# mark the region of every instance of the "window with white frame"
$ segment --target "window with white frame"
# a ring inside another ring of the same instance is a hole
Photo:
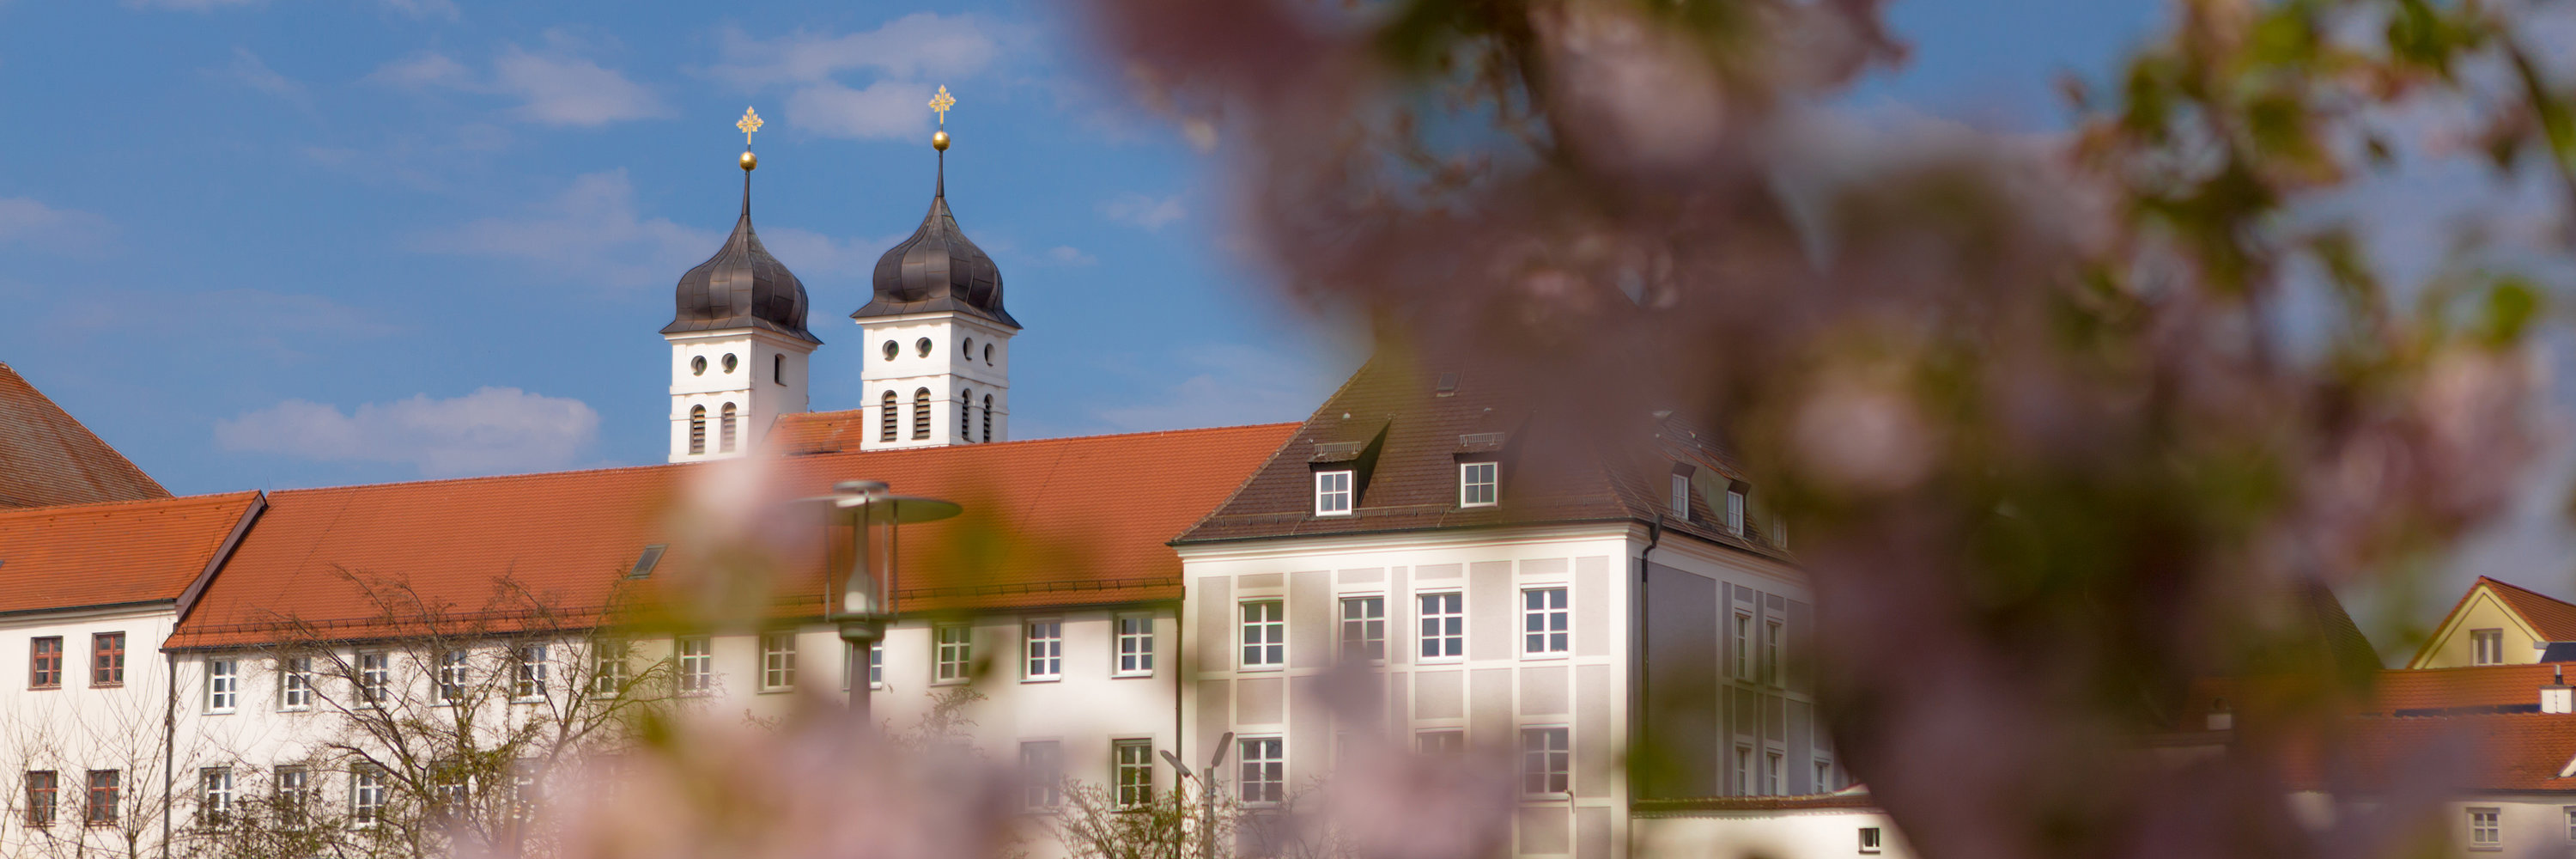
[[[1051,741],[1029,741],[1020,743],[1020,765],[1023,782],[1023,799],[1025,807],[1035,810],[1052,809],[1061,804],[1063,783],[1060,743]]]
[[[1323,471],[1315,473],[1315,514],[1319,516],[1349,515],[1353,508],[1353,487],[1355,472],[1343,470],[1339,471]]]
[[[796,680],[796,634],[790,631],[764,633],[761,638],[761,684],[764,691],[780,691],[794,688]]]
[[[2563,809],[2567,827],[2566,831],[2568,840],[2576,843],[2576,806],[2570,806]]]
[[[1463,594],[1453,591],[1419,594],[1419,656],[1427,660],[1462,658],[1464,631]]]
[[[1862,827],[1858,829],[1859,837],[1859,852],[1865,854],[1876,854],[1881,852],[1882,846],[1882,836],[1880,827]]]
[[[289,657],[280,660],[279,685],[279,706],[282,711],[302,711],[310,709],[312,701],[312,657]]]
[[[884,659],[884,644],[881,639],[871,642],[868,657],[868,682],[871,689],[881,688],[884,683],[883,675]]]
[[[1774,619],[1765,620],[1763,650],[1763,681],[1778,686],[1783,682],[1782,657],[1784,626],[1781,621]]]
[[[1278,600],[1245,601],[1241,606],[1242,668],[1276,668],[1285,664],[1285,637],[1284,604]]]
[[[542,763],[538,758],[522,757],[512,761],[509,770],[511,792],[509,797],[513,817],[521,821],[531,820],[538,805],[542,800]]]
[[[1752,630],[1753,620],[1748,612],[1736,612],[1733,617],[1732,640],[1735,658],[1734,675],[1737,679],[1754,680],[1752,652]]]
[[[935,628],[934,682],[943,683],[962,682],[968,679],[971,655],[970,640],[971,627],[963,625],[943,625]]]
[[[199,809],[200,821],[209,824],[219,824],[227,820],[232,809],[233,791],[232,771],[227,767],[207,767],[200,770],[201,792]]]
[[[1766,753],[1765,764],[1766,787],[1765,795],[1778,796],[1786,794],[1785,785],[1785,756],[1782,752],[1775,750]]]
[[[1728,532],[1741,535],[1744,531],[1746,500],[1745,492],[1738,489],[1730,489],[1726,494],[1725,526]]]
[[[1380,596],[1346,597],[1341,600],[1341,659],[1356,661],[1382,662],[1386,655],[1386,637],[1384,610],[1384,598]]]
[[[711,638],[704,636],[683,636],[676,640],[678,685],[681,694],[707,694],[714,691],[715,680],[713,667]]]
[[[1498,462],[1466,462],[1459,465],[1460,507],[1479,507],[1496,505],[1498,497]]]
[[[460,649],[442,651],[437,655],[435,677],[435,702],[442,704],[454,704],[463,701],[466,695],[470,657],[467,651]]]
[[[275,768],[272,773],[278,815],[281,822],[291,826],[304,823],[307,806],[313,795],[309,779],[309,770],[303,765],[282,765]]]
[[[351,806],[353,822],[359,826],[372,826],[381,816],[386,804],[389,791],[388,780],[384,771],[371,765],[360,765],[352,770]]]
[[[236,709],[238,694],[238,661],[232,658],[210,659],[205,661],[206,693],[206,708],[208,713],[230,713]]]
[[[2471,639],[2473,647],[2473,665],[2494,665],[2503,663],[2502,629],[2480,629],[2471,631]]]
[[[2500,823],[2500,808],[2466,808],[2468,818],[2469,850],[2500,850],[2502,846]]]
[[[1117,806],[1124,808],[1140,807],[1152,801],[1154,763],[1151,741],[1146,739],[1119,739],[1113,741],[1113,772]]]
[[[1819,794],[1831,793],[1837,789],[1833,782],[1833,774],[1834,770],[1832,762],[1828,759],[1818,758],[1813,760],[1814,778],[1812,785],[1812,792]]]
[[[592,695],[605,697],[619,694],[625,689],[628,682],[628,666],[629,648],[627,643],[620,639],[600,639],[593,644],[593,666],[590,688]]]
[[[1675,473],[1670,476],[1669,511],[1673,517],[1687,521],[1690,515],[1691,476],[1684,473]]]
[[[1570,614],[1567,589],[1561,587],[1524,589],[1524,655],[1561,655],[1570,651]]]
[[[357,698],[361,706],[381,706],[390,699],[390,681],[389,654],[380,651],[358,653]]]
[[[1248,737],[1237,739],[1238,745],[1240,800],[1248,804],[1274,804],[1284,800],[1285,780],[1284,739],[1277,737]]]
[[[1416,749],[1420,754],[1437,757],[1455,757],[1465,754],[1465,734],[1463,730],[1450,729],[1419,731],[1416,736]]]
[[[1521,732],[1522,776],[1522,793],[1529,796],[1562,796],[1570,794],[1570,729],[1562,727],[1523,728]]]
[[[1736,747],[1734,756],[1736,775],[1735,793],[1740,796],[1750,796],[1755,794],[1755,764],[1751,745],[1740,744]]]
[[[527,644],[516,647],[513,656],[513,697],[519,700],[535,700],[544,697],[550,677],[550,646],[543,644]]]
[[[1048,681],[1061,679],[1062,670],[1062,622],[1058,620],[1030,621],[1024,624],[1024,681]]]
[[[1154,617],[1148,614],[1130,614],[1117,616],[1115,675],[1121,676],[1146,676],[1153,674]]]

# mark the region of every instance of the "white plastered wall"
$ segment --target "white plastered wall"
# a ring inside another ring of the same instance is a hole
[[[949,312],[862,319],[863,408],[869,422],[863,444],[868,450],[984,442],[984,423],[990,420],[992,442],[1009,440],[1009,342],[1015,331],[975,317]],[[932,404],[929,437],[915,439],[912,410],[916,392],[927,388]],[[895,440],[885,442],[879,433],[883,397],[888,390],[896,394]],[[921,341],[929,340],[928,355],[922,354]],[[993,399],[989,413],[983,403],[987,395]],[[889,342],[895,347],[892,359],[886,356]]]

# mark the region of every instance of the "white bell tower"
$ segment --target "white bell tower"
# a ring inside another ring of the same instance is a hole
[[[871,302],[852,314],[865,336],[863,408],[871,422],[861,449],[885,449],[1004,441],[1009,439],[1009,341],[1021,328],[1004,308],[1002,278],[994,262],[961,232],[944,197],[945,109],[954,103],[942,86],[932,106],[941,112],[943,128],[932,136],[940,167],[930,208],[917,232],[882,256],[874,271]]]
[[[676,288],[674,320],[661,331],[671,348],[670,462],[683,462],[740,457],[757,447],[780,415],[809,410],[808,358],[821,341],[805,329],[808,300],[800,281],[762,246],[753,229],[749,211],[750,173],[758,163],[747,144],[740,161],[745,183],[741,214],[731,235],[714,255],[682,276]],[[763,122],[749,110],[737,125],[749,137]]]

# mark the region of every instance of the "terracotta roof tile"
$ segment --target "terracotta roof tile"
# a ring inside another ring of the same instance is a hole
[[[2550,641],[2576,641],[2576,604],[2571,604],[2516,585],[2481,576],[2476,583],[2490,587],[2498,598],[2530,624],[2541,637]]]
[[[5,363],[0,363],[0,508],[87,503],[169,497],[170,493],[39,391]]]
[[[8,510],[0,510],[0,614],[178,600],[195,580],[208,569],[217,552],[257,509],[259,493],[240,493]]]
[[[818,617],[827,588],[820,530],[794,526],[788,499],[824,495],[835,482],[861,478],[888,481],[898,493],[958,500],[968,512],[954,519],[904,528],[902,608],[908,612],[1003,609],[1177,600],[1181,594],[1180,562],[1166,543],[1231,489],[1294,428],[1282,424],[870,452],[821,453],[766,459],[763,484],[741,496],[756,520],[780,527],[776,613]],[[350,639],[399,635],[343,571],[400,581],[461,616],[485,610],[496,578],[506,573],[549,604],[577,615],[601,608],[648,543],[671,546],[650,584],[663,587],[708,572],[705,538],[675,515],[681,492],[750,472],[736,463],[711,463],[282,491],[171,641],[172,648],[234,646],[271,640],[288,617]],[[496,627],[527,619],[493,616]],[[828,426],[833,417],[800,419]]]
[[[2340,725],[2340,735],[2330,740],[2304,736],[2283,742],[2277,753],[2284,766],[2283,774],[2293,786],[2306,789],[2343,788],[2379,789],[2401,781],[2441,784],[2468,791],[2576,791],[2576,779],[2558,776],[2576,754],[2576,715],[2521,713],[2415,718],[2353,718]]]

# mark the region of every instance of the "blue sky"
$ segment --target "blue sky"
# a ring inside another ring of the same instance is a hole
[[[1338,325],[1286,304],[1233,248],[1222,181],[1209,159],[1127,104],[1115,81],[1085,58],[1078,27],[1051,4],[643,3],[452,3],[447,0],[166,0],[122,3],[0,2],[0,212],[0,302],[12,308],[0,356],[177,493],[657,462],[664,456],[666,322],[675,278],[714,250],[735,214],[740,138],[730,126],[748,104],[765,116],[753,207],[765,241],[806,282],[814,302],[816,409],[856,407],[858,352],[846,314],[864,301],[867,267],[920,220],[931,185],[929,92],[944,83],[957,95],[949,194],[963,226],[1004,268],[1011,311],[1029,327],[1015,342],[1014,432],[1029,437],[1299,419],[1361,359]],[[1916,49],[1907,70],[1872,77],[1848,99],[1852,110],[1929,113],[2030,130],[2060,125],[2049,81],[2061,69],[2098,76],[2161,20],[2152,3],[1898,2],[1891,18]]]

